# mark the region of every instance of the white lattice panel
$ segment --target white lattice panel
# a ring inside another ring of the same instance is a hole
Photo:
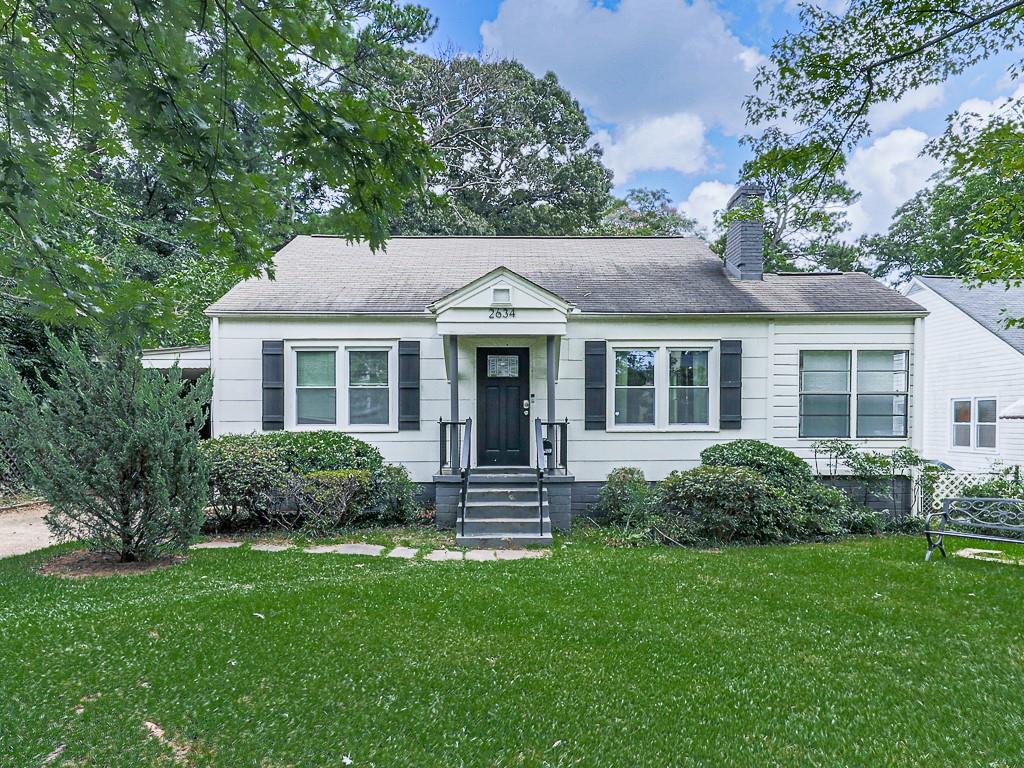
[[[960,496],[963,488],[972,485],[990,480],[999,476],[994,473],[951,473],[938,474],[935,479],[934,490],[931,497],[931,508],[936,511],[941,510],[943,500],[947,498],[954,498]]]

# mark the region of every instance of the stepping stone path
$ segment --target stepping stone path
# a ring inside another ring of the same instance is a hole
[[[549,555],[551,550],[541,549],[494,549],[452,550],[442,548],[427,552],[422,559],[432,562],[459,561],[489,562],[541,558]],[[338,544],[309,546],[300,551],[312,554],[341,554],[345,555],[382,556],[388,548],[384,546],[364,543],[343,543]],[[212,540],[193,545],[193,549],[234,549],[242,546],[242,542],[226,540]],[[397,546],[387,551],[387,557],[409,560],[415,558],[419,551],[416,547]],[[253,551],[274,553],[294,549],[291,544],[255,543],[249,547]]]
[[[416,548],[400,546],[394,548],[388,553],[388,557],[394,558],[411,559],[415,557],[418,551]]]

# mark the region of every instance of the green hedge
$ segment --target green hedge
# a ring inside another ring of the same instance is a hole
[[[416,511],[416,488],[404,467],[387,465],[376,448],[347,434],[330,431],[307,431],[225,436],[203,442],[202,450],[210,470],[211,486],[211,525],[221,529],[258,525],[278,525],[289,528],[305,528],[318,533],[326,532],[327,525],[404,523],[412,519]],[[356,482],[355,477],[365,477],[365,487],[347,499],[344,491]],[[337,508],[329,510],[331,497]]]
[[[759,473],[771,484],[792,491],[806,484],[816,482],[808,463],[786,449],[762,441],[747,439],[742,439],[708,447],[701,452],[701,463],[706,466],[735,467],[743,467],[751,469]]]

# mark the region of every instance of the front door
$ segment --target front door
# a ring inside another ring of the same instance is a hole
[[[529,464],[529,420],[530,404],[529,381],[529,350],[524,348],[479,348],[477,358],[477,372],[478,380],[477,403],[479,429],[478,446],[478,463],[482,466],[524,466]]]

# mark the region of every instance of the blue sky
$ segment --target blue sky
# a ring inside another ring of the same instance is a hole
[[[582,104],[614,175],[618,194],[637,186],[665,187],[680,208],[707,226],[732,191],[739,167],[749,154],[737,141],[746,131],[741,101],[750,90],[753,72],[779,34],[799,26],[796,0],[420,0],[439,20],[438,32],[424,47],[429,53],[453,44],[461,50],[517,58],[538,75],[551,70]],[[1010,82],[1005,72],[1011,56],[984,63],[941,86],[914,92],[897,104],[883,105],[872,113],[873,134],[851,155],[847,177],[863,197],[849,212],[850,236],[884,230],[895,208],[922,186],[938,167],[931,158],[919,154],[927,140],[943,131],[945,117],[965,103],[977,111],[991,111],[1021,83]],[[844,0],[824,0],[829,9],[841,10]]]

